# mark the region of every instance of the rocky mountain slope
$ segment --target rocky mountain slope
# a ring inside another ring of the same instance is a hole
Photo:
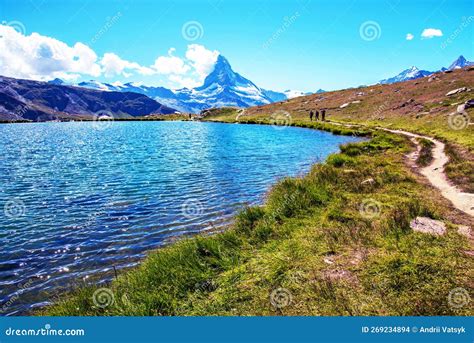
[[[88,88],[109,91],[136,92],[149,96],[159,102],[182,112],[198,113],[205,109],[231,106],[244,108],[252,106],[267,104],[299,96],[311,94],[298,91],[289,90],[282,92],[262,89],[254,83],[233,70],[228,60],[224,56],[219,55],[213,70],[205,79],[203,85],[192,89],[186,88],[174,90],[168,89],[164,87],[155,87],[132,83],[127,83],[123,85],[116,85],[108,83],[103,83],[93,80],[79,83],[78,86]],[[53,80],[52,82],[56,84],[62,80]],[[317,92],[323,92],[321,89]]]
[[[176,111],[172,108],[168,107],[142,94],[128,92],[102,91],[64,85],[56,80],[56,84],[29,80],[22,80],[0,76],[0,121],[45,121],[56,120],[93,119],[98,116],[112,116],[116,118],[129,118],[154,114],[170,114]]]
[[[379,81],[380,84],[388,84],[412,80],[428,76],[436,72],[437,71],[432,71],[422,70],[415,66],[413,66],[405,70],[395,76]],[[460,55],[456,60],[451,63],[449,67],[445,68],[445,66],[438,71],[445,71],[449,70],[450,71],[474,65],[474,62],[467,61],[464,56]]]

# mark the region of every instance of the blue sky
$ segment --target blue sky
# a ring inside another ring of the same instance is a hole
[[[435,70],[448,65],[461,54],[471,60],[474,56],[474,13],[472,0],[446,1],[400,1],[396,0],[366,1],[277,1],[226,1],[222,0],[168,1],[118,1],[0,0],[0,21],[5,25],[12,26],[25,37],[35,32],[42,36],[53,38],[71,47],[80,41],[97,55],[98,68],[119,63],[111,58],[101,64],[100,59],[108,52],[127,62],[130,70],[106,73],[97,71],[88,76],[87,69],[93,70],[92,64],[70,67],[75,62],[67,61],[60,64],[78,80],[95,79],[103,81],[142,81],[148,84],[176,87],[188,84],[184,78],[199,84],[208,68],[209,58],[214,58],[214,54],[194,49],[195,60],[185,58],[190,44],[200,45],[210,52],[219,52],[229,60],[233,69],[263,88],[276,90],[295,89],[310,92],[320,88],[331,90],[372,83],[395,74],[413,65],[429,70]],[[41,43],[38,47],[30,39],[25,45],[35,45],[35,59],[21,62],[30,65],[12,68],[11,55],[4,57],[0,73],[35,78],[62,75],[51,61],[47,63],[43,59],[52,58],[52,53]],[[443,36],[420,37],[424,29],[434,29]],[[161,59],[156,69],[151,68],[159,56],[176,57],[182,61]],[[187,22],[191,29],[189,35],[182,34]],[[197,37],[192,36],[193,25],[197,30]],[[411,40],[405,39],[408,33],[414,35]],[[5,49],[13,49],[11,40]],[[28,75],[22,70],[32,70]],[[12,39],[21,40],[12,34]]]

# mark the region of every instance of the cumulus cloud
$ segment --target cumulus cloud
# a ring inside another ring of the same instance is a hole
[[[407,38],[405,39],[410,41],[414,39],[414,35],[410,33],[407,33],[406,37]]]
[[[136,72],[142,75],[152,75],[156,72],[150,68],[141,66],[137,63],[121,59],[119,56],[113,53],[105,53],[103,57],[100,61],[100,65],[102,66],[102,71],[106,77],[111,77],[115,76],[120,75],[127,77],[131,76],[133,73],[131,72]]]
[[[97,77],[101,74],[101,68],[97,61],[98,58],[95,52],[87,46],[79,42],[71,46],[53,38],[33,33],[27,36],[6,25],[0,25],[0,70],[0,74],[13,77],[41,80],[46,80],[57,77],[61,77],[65,79],[75,79],[81,74]]]
[[[190,68],[185,62],[185,61],[180,58],[173,55],[175,48],[170,48],[168,51],[168,56],[161,56],[156,59],[153,68],[160,74],[184,74],[190,70]]]
[[[167,75],[168,80],[175,86],[179,88],[185,87],[188,88],[193,88],[202,84],[206,76],[211,72],[219,54],[218,50],[210,50],[203,46],[198,44],[189,44],[183,58],[175,56],[176,48],[169,48],[167,56],[161,56],[156,59],[152,67],[157,73]]]
[[[138,63],[126,60],[111,51],[106,53],[100,58],[88,45],[78,42],[71,46],[59,40],[36,33],[26,35],[7,25],[0,25],[0,75],[21,78],[47,81],[55,78],[59,78],[72,82],[84,77],[123,77],[127,78],[134,75],[164,75],[169,85],[165,86],[192,88],[201,85],[207,75],[211,72],[219,54],[218,50],[210,50],[201,45],[195,44],[188,45],[183,57],[175,56],[176,48],[170,48],[166,56],[158,56],[151,66],[143,66]]]
[[[195,71],[198,75],[201,81],[211,72],[214,65],[217,60],[219,53],[217,50],[207,50],[204,46],[196,44],[192,44],[187,47],[186,57],[190,62]]]
[[[421,35],[422,38],[427,38],[440,37],[444,35],[440,29],[429,28],[425,28],[427,29],[424,29]]]

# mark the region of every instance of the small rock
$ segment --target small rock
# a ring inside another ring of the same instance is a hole
[[[348,106],[349,104],[350,103],[345,103],[341,105],[340,108],[344,108]]]
[[[447,93],[446,92],[446,96],[449,96],[454,95],[459,93],[464,92],[468,90],[467,87],[463,87],[456,89],[452,90]]]
[[[335,281],[344,279],[352,281],[356,280],[355,276],[350,272],[346,270],[339,269],[335,269],[333,270],[329,270],[324,272],[323,275],[327,278],[332,281]]]
[[[444,235],[446,231],[446,227],[444,223],[440,221],[431,219],[426,217],[417,217],[410,222],[410,227],[415,231],[435,235]]]
[[[461,104],[457,106],[457,112],[460,113],[465,111],[465,108],[466,104]]]
[[[329,258],[324,258],[323,261],[328,264],[332,264],[335,262]]]
[[[461,235],[466,236],[464,237],[470,238],[471,234],[471,231],[469,227],[464,225],[459,225],[458,228],[457,232]]]
[[[352,104],[356,104],[362,102],[360,100],[356,100],[351,102]]]
[[[361,185],[372,185],[376,182],[375,181],[373,178],[369,178],[361,182]]]
[[[464,109],[473,108],[474,106],[474,99],[469,99],[471,100],[467,100],[464,105]]]

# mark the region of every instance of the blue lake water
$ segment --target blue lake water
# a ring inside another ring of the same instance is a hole
[[[359,140],[354,137],[335,136],[329,133],[301,128],[191,122],[131,122],[87,123],[48,123],[0,125],[0,315],[20,314],[32,308],[49,304],[65,289],[78,282],[95,282],[113,277],[115,271],[137,264],[147,251],[167,243],[178,237],[224,226],[237,211],[247,204],[261,204],[269,187],[282,177],[300,175],[308,171],[311,165],[326,158],[329,154],[338,151],[339,144]]]

